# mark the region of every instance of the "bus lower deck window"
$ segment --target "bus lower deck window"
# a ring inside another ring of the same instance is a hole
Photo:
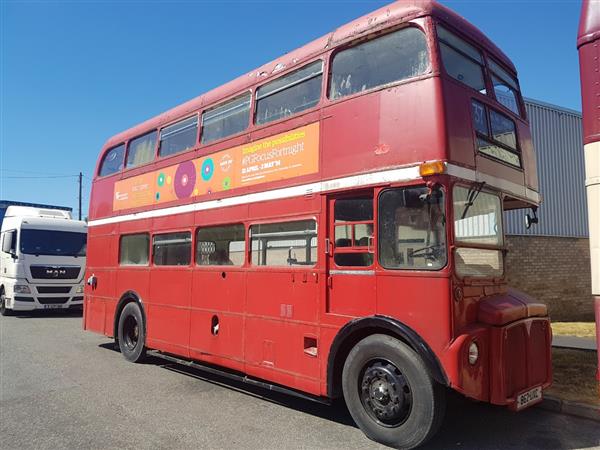
[[[178,232],[174,233],[162,234],[153,236],[153,261],[155,265],[172,266],[189,265],[191,258],[191,232]]]

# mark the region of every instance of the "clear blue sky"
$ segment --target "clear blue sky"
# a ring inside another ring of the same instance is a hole
[[[332,1],[111,1],[0,1],[1,90],[0,145],[0,198],[77,206],[77,178],[39,178],[84,173],[84,217],[87,213],[91,175],[101,146],[112,135],[240,75],[389,2],[340,0]],[[577,54],[575,46],[580,0],[529,1],[441,0],[476,25],[512,59],[518,69],[523,95],[570,108],[580,110],[580,95]]]

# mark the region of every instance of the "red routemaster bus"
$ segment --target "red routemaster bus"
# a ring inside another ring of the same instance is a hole
[[[148,349],[174,360],[188,362],[254,383],[324,401],[343,396],[356,423],[371,439],[396,447],[415,447],[432,436],[442,420],[447,387],[474,399],[519,410],[541,400],[543,389],[551,384],[550,329],[546,306],[506,286],[503,210],[536,208],[540,201],[533,146],[515,69],[510,60],[472,24],[433,1],[399,1],[354,21],[262,67],[109,139],[100,153],[91,193],[84,328],[115,338],[126,360],[138,362]]]

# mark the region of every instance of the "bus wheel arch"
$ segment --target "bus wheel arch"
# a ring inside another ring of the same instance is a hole
[[[115,310],[113,325],[113,336],[117,345],[118,345],[118,332],[119,320],[123,310],[126,305],[133,302],[137,304],[140,309],[142,316],[143,322],[144,332],[146,332],[147,326],[147,318],[144,306],[141,297],[134,291],[129,290],[125,292],[121,297],[117,303],[117,306]]]
[[[427,368],[431,377],[442,386],[449,386],[448,379],[442,366],[437,357],[423,339],[411,328],[399,321],[390,317],[377,315],[353,320],[346,324],[335,337],[329,351],[327,371],[327,396],[333,399],[342,397],[342,373],[345,362],[352,349],[362,340],[370,335],[379,334],[387,335],[396,338],[407,345],[418,354]]]

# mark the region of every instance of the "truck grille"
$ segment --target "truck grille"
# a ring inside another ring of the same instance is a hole
[[[79,276],[81,268],[80,267],[66,266],[30,266],[32,277],[36,279],[77,279]]]
[[[43,294],[68,293],[69,293],[71,289],[71,286],[37,286],[37,289],[38,293]]]
[[[38,297],[37,299],[39,303],[44,304],[61,304],[66,303],[69,299],[69,297]]]

